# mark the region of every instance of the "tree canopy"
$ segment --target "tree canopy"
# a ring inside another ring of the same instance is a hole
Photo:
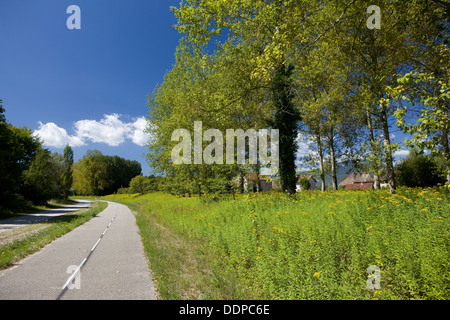
[[[98,196],[115,193],[120,188],[127,188],[132,178],[141,174],[142,170],[139,162],[132,160],[127,160],[118,156],[109,156],[103,155],[99,150],[88,150],[83,158],[74,164],[73,175],[73,187],[76,193],[82,195],[93,195]]]
[[[366,169],[373,174],[378,187],[380,174],[386,171],[391,192],[395,192],[396,184],[393,155],[398,145],[390,142],[396,116],[400,122],[407,110],[398,107],[397,101],[401,95],[408,101],[424,106],[417,129],[402,127],[405,133],[417,134],[411,143],[420,148],[440,148],[448,161],[448,67],[441,68],[448,65],[449,35],[448,6],[442,1],[378,0],[375,11],[367,10],[369,6],[366,1],[358,0],[313,2],[304,0],[290,1],[207,1],[185,0],[172,9],[178,21],[175,27],[183,36],[176,51],[176,63],[148,100],[150,110],[149,127],[155,138],[149,144],[148,158],[156,173],[169,176],[174,189],[180,192],[210,192],[214,190],[232,191],[235,179],[249,171],[258,173],[265,168],[259,165],[236,165],[174,164],[171,160],[171,151],[178,141],[170,140],[175,129],[184,128],[193,136],[193,123],[202,120],[204,128],[227,129],[261,129],[290,128],[280,133],[280,170],[278,174],[284,189],[293,192],[291,181],[295,181],[296,151],[296,142],[300,133],[308,137],[317,153],[312,158],[317,166],[324,191],[326,167],[329,163],[333,189],[337,189],[336,162],[344,159],[357,163],[367,163]],[[404,76],[412,74],[421,87],[409,85],[398,87]],[[207,141],[202,141],[202,147],[208,146]]]

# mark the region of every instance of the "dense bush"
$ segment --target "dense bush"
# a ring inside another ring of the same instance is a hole
[[[306,177],[302,176],[301,178],[300,176],[299,183],[301,190],[310,190],[311,186],[310,182],[309,181]]]
[[[409,187],[431,187],[436,185],[439,183],[445,183],[444,175],[441,174],[442,169],[439,168],[439,164],[435,159],[416,150],[412,149],[407,157],[396,166],[398,184]]]

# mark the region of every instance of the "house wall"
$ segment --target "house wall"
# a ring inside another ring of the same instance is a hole
[[[256,184],[245,179],[244,182],[244,188],[245,192],[256,192],[257,189]],[[271,191],[272,189],[272,182],[262,181],[264,180],[260,181],[260,192],[264,192]]]
[[[316,188],[316,181],[314,179],[310,178],[309,181],[311,186],[310,188],[311,190],[315,190]]]
[[[262,181],[260,183],[261,190],[262,192],[271,191],[272,189],[272,182]]]

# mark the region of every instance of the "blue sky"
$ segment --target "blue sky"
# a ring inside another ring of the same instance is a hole
[[[172,26],[177,22],[169,6],[177,6],[180,1],[156,0],[69,0],[0,0],[0,97],[3,101],[7,120],[15,126],[26,126],[41,134],[47,147],[54,152],[62,152],[64,142],[71,142],[76,159],[82,158],[87,149],[97,149],[108,155],[118,155],[127,159],[138,160],[142,165],[144,175],[149,174],[149,167],[142,155],[147,149],[141,144],[145,138],[142,134],[143,118],[148,114],[147,97],[162,80],[165,73],[172,68],[176,46],[181,35]],[[81,11],[81,30],[69,30],[65,23],[71,15],[65,12],[70,5],[78,5]]]
[[[144,117],[148,114],[147,98],[175,62],[174,53],[181,35],[172,26],[177,22],[169,6],[178,6],[179,0],[0,0],[0,98],[6,111],[6,119],[14,125],[29,127],[44,140],[44,146],[55,152],[62,152],[66,142],[72,145],[76,161],[81,158],[88,149],[97,149],[108,155],[118,155],[126,159],[140,161],[145,176],[151,172],[143,154],[148,150],[143,144],[148,139],[143,132],[145,125]],[[71,15],[66,12],[69,5],[78,5],[81,11],[81,30],[69,30],[65,23]],[[300,153],[309,153],[309,146],[304,142],[300,142]],[[393,128],[393,136],[399,136],[399,129]],[[402,150],[398,155],[404,156],[409,152]]]

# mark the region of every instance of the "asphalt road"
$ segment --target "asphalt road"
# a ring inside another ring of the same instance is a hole
[[[85,208],[89,206],[92,202],[85,200],[78,200],[77,199],[78,203],[71,205],[66,206],[62,208],[48,210],[37,213],[31,214],[5,219],[0,220],[0,233],[4,232],[24,226],[30,224],[42,222],[49,219],[62,215]]]
[[[105,299],[122,300],[139,300],[156,299],[155,286],[149,270],[134,215],[126,206],[108,201],[108,207],[89,221],[49,244],[39,252],[26,258],[7,270],[0,272],[0,300],[18,299],[25,300],[47,300],[58,299],[81,300],[101,300]]]

